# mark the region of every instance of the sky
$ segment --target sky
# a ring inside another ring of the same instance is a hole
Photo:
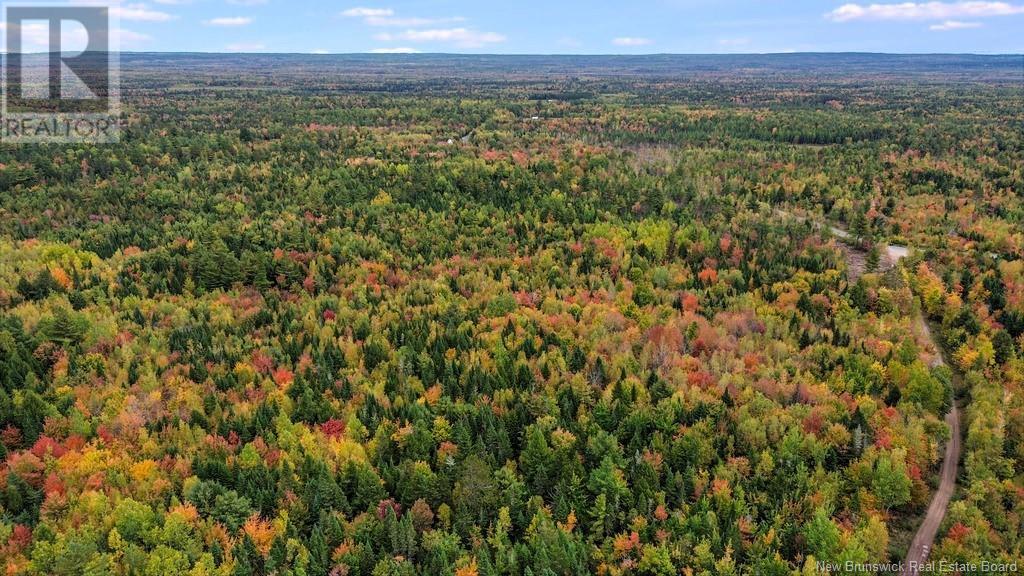
[[[504,2],[481,0],[394,0],[342,2],[325,0],[150,0],[143,2],[108,3],[117,19],[121,50],[130,51],[358,53],[363,52],[414,52],[533,54],[753,53],[858,51],[902,53],[1024,53],[1024,0],[943,2],[854,2],[823,0],[519,0]],[[24,24],[25,41],[41,43],[46,34],[43,25]],[[65,37],[80,38],[85,34],[70,25]]]

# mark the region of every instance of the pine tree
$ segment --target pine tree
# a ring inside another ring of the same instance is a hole
[[[279,535],[274,538],[265,563],[265,568],[268,574],[273,574],[282,573],[287,567],[287,549],[285,537],[283,535]]]
[[[547,494],[552,484],[555,471],[554,455],[548,443],[544,433],[539,426],[533,425],[528,429],[526,442],[519,459],[521,469],[532,494]]]
[[[235,559],[235,567],[231,576],[263,576],[265,573],[264,563],[263,559],[249,535],[245,534],[239,544],[237,544],[233,550],[233,555]]]
[[[309,559],[308,572],[310,576],[326,576],[331,568],[328,547],[323,532],[318,524],[313,530],[308,545]]]
[[[867,254],[867,258],[866,267],[869,272],[875,272],[879,270],[881,258],[881,254],[877,244],[872,244]]]

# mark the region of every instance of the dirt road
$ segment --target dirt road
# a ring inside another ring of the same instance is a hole
[[[926,563],[956,487],[957,474],[961,448],[961,440],[959,411],[954,400],[953,407],[945,419],[951,433],[950,439],[946,446],[942,468],[940,484],[930,504],[925,517],[909,548],[903,567],[903,574],[915,575],[924,572],[930,572]],[[918,318],[919,326],[922,333],[934,346],[937,354],[933,365],[943,365],[941,350],[935,342],[927,322],[923,318]]]
[[[844,229],[831,225],[823,224],[817,221],[811,220],[812,225],[816,228],[822,230],[827,228],[832,235],[844,241],[841,246],[848,262],[848,270],[852,281],[866,272],[866,254],[858,245],[853,235]],[[886,245],[880,254],[879,271],[886,271],[896,266],[900,260],[909,256],[910,248],[900,245]],[[791,213],[783,209],[775,208],[775,213],[788,218],[793,218],[802,222],[809,221],[806,217]]]
[[[945,447],[939,487],[933,496],[925,517],[909,547],[902,571],[903,574],[914,575],[924,572],[933,572],[927,562],[940,526],[943,520],[956,487],[958,468],[961,450],[960,415],[955,401],[945,420],[950,430],[950,438]],[[942,350],[935,339],[929,325],[923,317],[917,316],[917,327],[920,335],[928,341],[933,349],[932,368],[943,364]],[[909,249],[903,246],[889,245],[885,247],[884,256],[889,261],[883,264],[883,268],[894,266],[901,260],[909,255]],[[843,230],[831,227],[832,234],[842,238],[848,238],[849,234]]]
[[[944,518],[952,496],[955,491],[961,447],[960,415],[955,401],[945,420],[950,430],[950,438],[945,447],[939,488],[935,493],[924,518],[909,548],[901,573],[911,575],[932,572],[927,562],[940,526]],[[932,367],[944,364],[941,350],[924,318],[919,316],[917,320],[917,326],[920,333],[932,346],[934,355]],[[883,253],[883,261],[881,267],[884,270],[894,266],[901,260],[909,255],[909,249],[905,246],[887,245]],[[851,235],[845,230],[832,226],[828,226],[831,233],[838,238],[850,241]],[[864,272],[862,264],[850,262],[856,276]],[[794,216],[783,210],[776,209],[781,214],[803,220],[801,216]],[[853,248],[847,248],[847,257],[858,251]],[[813,224],[820,229],[826,226],[819,223]]]
[[[933,572],[927,562],[940,526],[943,520],[956,487],[958,468],[961,450],[960,418],[958,408],[954,399],[953,405],[945,420],[950,430],[950,438],[945,447],[939,487],[933,496],[925,517],[910,545],[902,570],[902,574],[915,575],[924,572]],[[923,317],[918,316],[917,325],[920,335],[928,341],[933,349],[932,367],[943,365],[942,350],[937,343],[927,322]],[[883,262],[883,269],[894,266],[901,260],[909,255],[909,249],[903,246],[887,245],[883,254],[887,262]],[[841,229],[831,227],[832,233],[838,237],[848,239],[850,234]]]

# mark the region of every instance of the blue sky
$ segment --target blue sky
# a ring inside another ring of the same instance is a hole
[[[118,6],[123,49],[140,51],[273,52],[348,52],[567,53],[591,54],[784,52],[827,51],[1024,53],[1024,0],[947,2],[854,2],[819,0],[634,0],[627,1],[573,0],[520,0],[509,2],[462,0],[394,0],[342,2],[323,0],[148,0],[144,2],[127,1]]]

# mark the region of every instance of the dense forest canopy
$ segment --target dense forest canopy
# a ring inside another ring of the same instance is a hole
[[[273,575],[765,575],[815,572],[815,562],[901,560],[932,494],[949,429],[942,419],[955,401],[966,407],[963,466],[932,557],[961,562],[1024,560],[1024,204],[1024,96],[1021,57],[824,55],[685,57],[342,57],[125,54],[122,58],[126,132],[115,146],[0,146],[0,558],[8,574]],[[902,263],[886,262],[887,243],[913,247]],[[936,328],[938,350],[920,327],[922,316]],[[851,232],[842,242],[820,221]]]

